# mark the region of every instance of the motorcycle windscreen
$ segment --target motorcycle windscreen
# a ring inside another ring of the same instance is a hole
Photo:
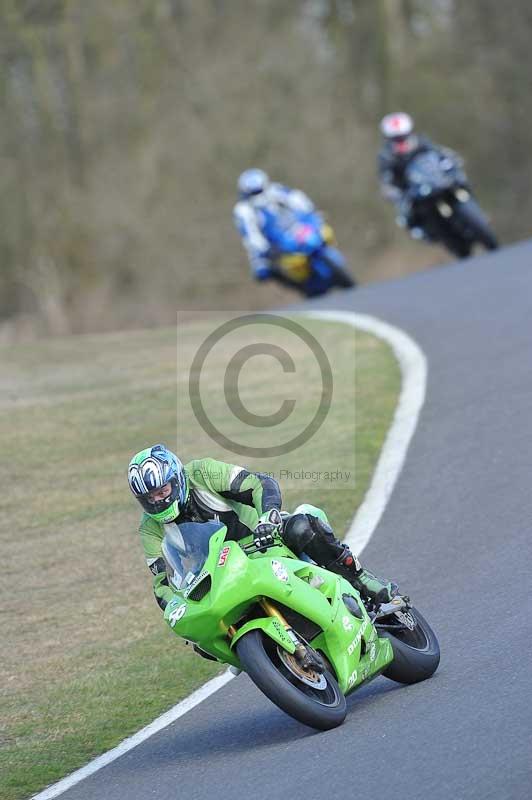
[[[442,168],[440,156],[432,150],[428,152],[424,152],[413,158],[406,167],[405,176],[408,183],[412,186],[421,186],[426,184],[433,188],[446,188],[453,183],[453,179],[449,175],[447,171]]]
[[[222,523],[218,521],[209,521],[202,523],[186,523],[165,525],[165,536],[162,543],[162,554],[165,562],[167,578],[172,586],[176,589],[182,589],[192,582],[201,572],[209,554],[209,544],[211,537],[223,527]]]

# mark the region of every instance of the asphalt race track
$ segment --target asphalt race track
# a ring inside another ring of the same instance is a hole
[[[428,359],[427,397],[406,463],[385,513],[364,555],[364,561],[377,572],[396,579],[437,631],[442,651],[441,667],[430,681],[407,688],[381,677],[348,699],[349,714],[343,727],[319,734],[292,720],[263,697],[243,674],[169,727],[61,795],[66,800],[146,800],[150,798],[260,798],[290,800],[381,798],[404,800],[522,800],[532,796],[531,564],[532,500],[532,243],[523,243],[495,253],[403,279],[336,294],[312,304],[316,307],[350,309],[374,315],[407,331],[423,349]]]

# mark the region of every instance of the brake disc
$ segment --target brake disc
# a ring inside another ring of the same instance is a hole
[[[277,651],[281,660],[286,667],[298,680],[315,689],[322,690],[327,687],[327,681],[324,675],[313,669],[304,669],[294,656],[278,646]]]

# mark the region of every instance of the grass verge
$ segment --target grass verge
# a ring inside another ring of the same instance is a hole
[[[221,670],[217,665],[197,657],[164,626],[151,594],[150,581],[136,533],[140,510],[129,495],[125,474],[132,453],[159,440],[177,448],[183,460],[208,455],[242,463],[206,437],[180,399],[187,381],[186,363],[213,325],[205,322],[188,325],[176,340],[176,331],[166,329],[100,336],[74,337],[3,349],[0,382],[0,434],[4,447],[0,479],[8,489],[0,500],[0,539],[6,570],[0,591],[3,652],[1,669],[0,796],[6,800],[22,799],[64,776],[132,734]],[[321,465],[352,449],[354,418],[356,451],[354,480],[334,488],[314,479],[282,482],[286,509],[306,500],[325,508],[337,532],[342,535],[364,495],[395,407],[400,381],[398,368],[388,347],[370,335],[346,333],[346,326],[316,321],[303,323],[321,341],[336,374],[335,399],[324,431],[307,443],[300,456]],[[272,395],[278,409],[279,364],[266,357],[251,370],[241,369],[240,382],[246,406],[266,414]],[[308,354],[294,353],[301,360],[289,391],[302,391],[309,407],[319,399]],[[209,411],[219,422],[230,415],[220,392]],[[286,463],[279,456],[264,464],[245,463],[252,468],[279,472]],[[206,366],[208,382],[218,380],[216,365]],[[280,330],[278,345],[287,344]],[[353,389],[357,415],[352,415]],[[250,330],[241,335],[249,344]]]

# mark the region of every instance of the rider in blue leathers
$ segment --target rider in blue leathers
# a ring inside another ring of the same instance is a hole
[[[269,224],[281,221],[284,215],[291,218],[296,214],[308,214],[316,211],[314,204],[303,192],[269,180],[268,175],[261,169],[252,168],[243,172],[238,179],[238,187],[239,199],[234,208],[234,221],[248,255],[253,277],[259,281],[275,279],[283,285],[305,291],[308,295],[315,291],[306,291],[302,285],[274,267],[272,255],[272,246],[267,236]],[[344,286],[350,286],[354,283],[346,272]],[[338,251],[334,251],[339,261],[341,257]],[[329,248],[332,254],[334,248]]]

